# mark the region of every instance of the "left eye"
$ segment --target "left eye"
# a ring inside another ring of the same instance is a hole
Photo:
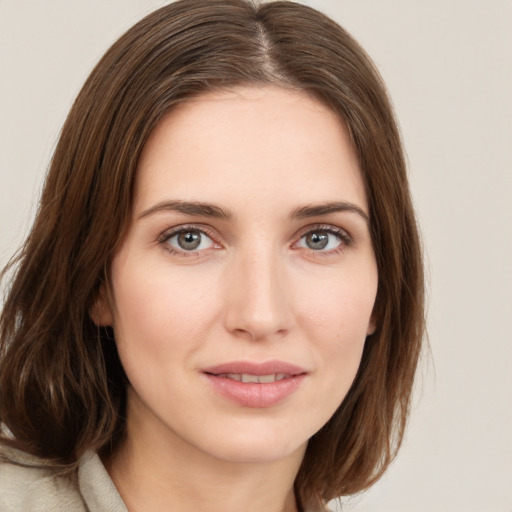
[[[167,238],[166,243],[175,249],[188,252],[193,251],[207,249],[213,246],[213,240],[201,231],[197,230],[188,229],[176,233]]]
[[[301,237],[297,245],[299,247],[303,247],[315,251],[329,251],[337,248],[342,244],[341,236],[326,230],[319,230],[315,231],[312,231]]]

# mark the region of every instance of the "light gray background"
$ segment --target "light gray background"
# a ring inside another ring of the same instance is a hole
[[[423,231],[429,277],[429,330],[433,361],[424,363],[410,428],[399,458],[381,481],[367,493],[350,501],[347,510],[354,512],[512,512],[512,339],[510,321],[512,314],[512,100],[512,0],[312,0],[307,3],[326,12],[352,32],[374,58],[389,87],[398,114],[409,159],[412,187]],[[0,0],[0,265],[4,264],[23,238],[33,217],[42,180],[57,135],[72,101],[93,65],[115,38],[145,14],[167,2],[156,0],[27,0]]]

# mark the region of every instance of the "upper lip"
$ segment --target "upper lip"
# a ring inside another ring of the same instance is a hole
[[[298,375],[308,373],[305,369],[296,365],[282,361],[276,360],[266,361],[261,363],[248,361],[236,361],[228,362],[202,369],[203,373],[214,374],[212,375],[225,374],[247,374],[260,376],[265,375],[277,374]]]

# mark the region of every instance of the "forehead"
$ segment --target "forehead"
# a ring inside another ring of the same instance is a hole
[[[357,158],[346,128],[336,113],[304,92],[276,87],[243,87],[203,94],[178,106],[164,117],[150,136],[139,161],[136,188],[136,207],[148,207],[147,203],[166,199],[169,194],[179,199],[208,201],[239,198],[242,203],[256,193],[262,199],[274,199],[278,191],[282,200],[289,199],[296,202],[350,200],[358,203],[366,209],[365,193]]]

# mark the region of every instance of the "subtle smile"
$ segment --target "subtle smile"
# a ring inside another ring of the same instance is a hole
[[[309,373],[305,369],[280,361],[271,361],[266,363],[236,362],[227,363],[203,370],[202,372],[216,391],[224,397],[244,407],[257,408],[271,407],[280,403],[297,391]]]
[[[214,376],[235,380],[244,383],[270,383],[281,380],[291,377],[291,375],[283,373],[263,375],[243,374],[229,373],[224,374],[218,374]]]

